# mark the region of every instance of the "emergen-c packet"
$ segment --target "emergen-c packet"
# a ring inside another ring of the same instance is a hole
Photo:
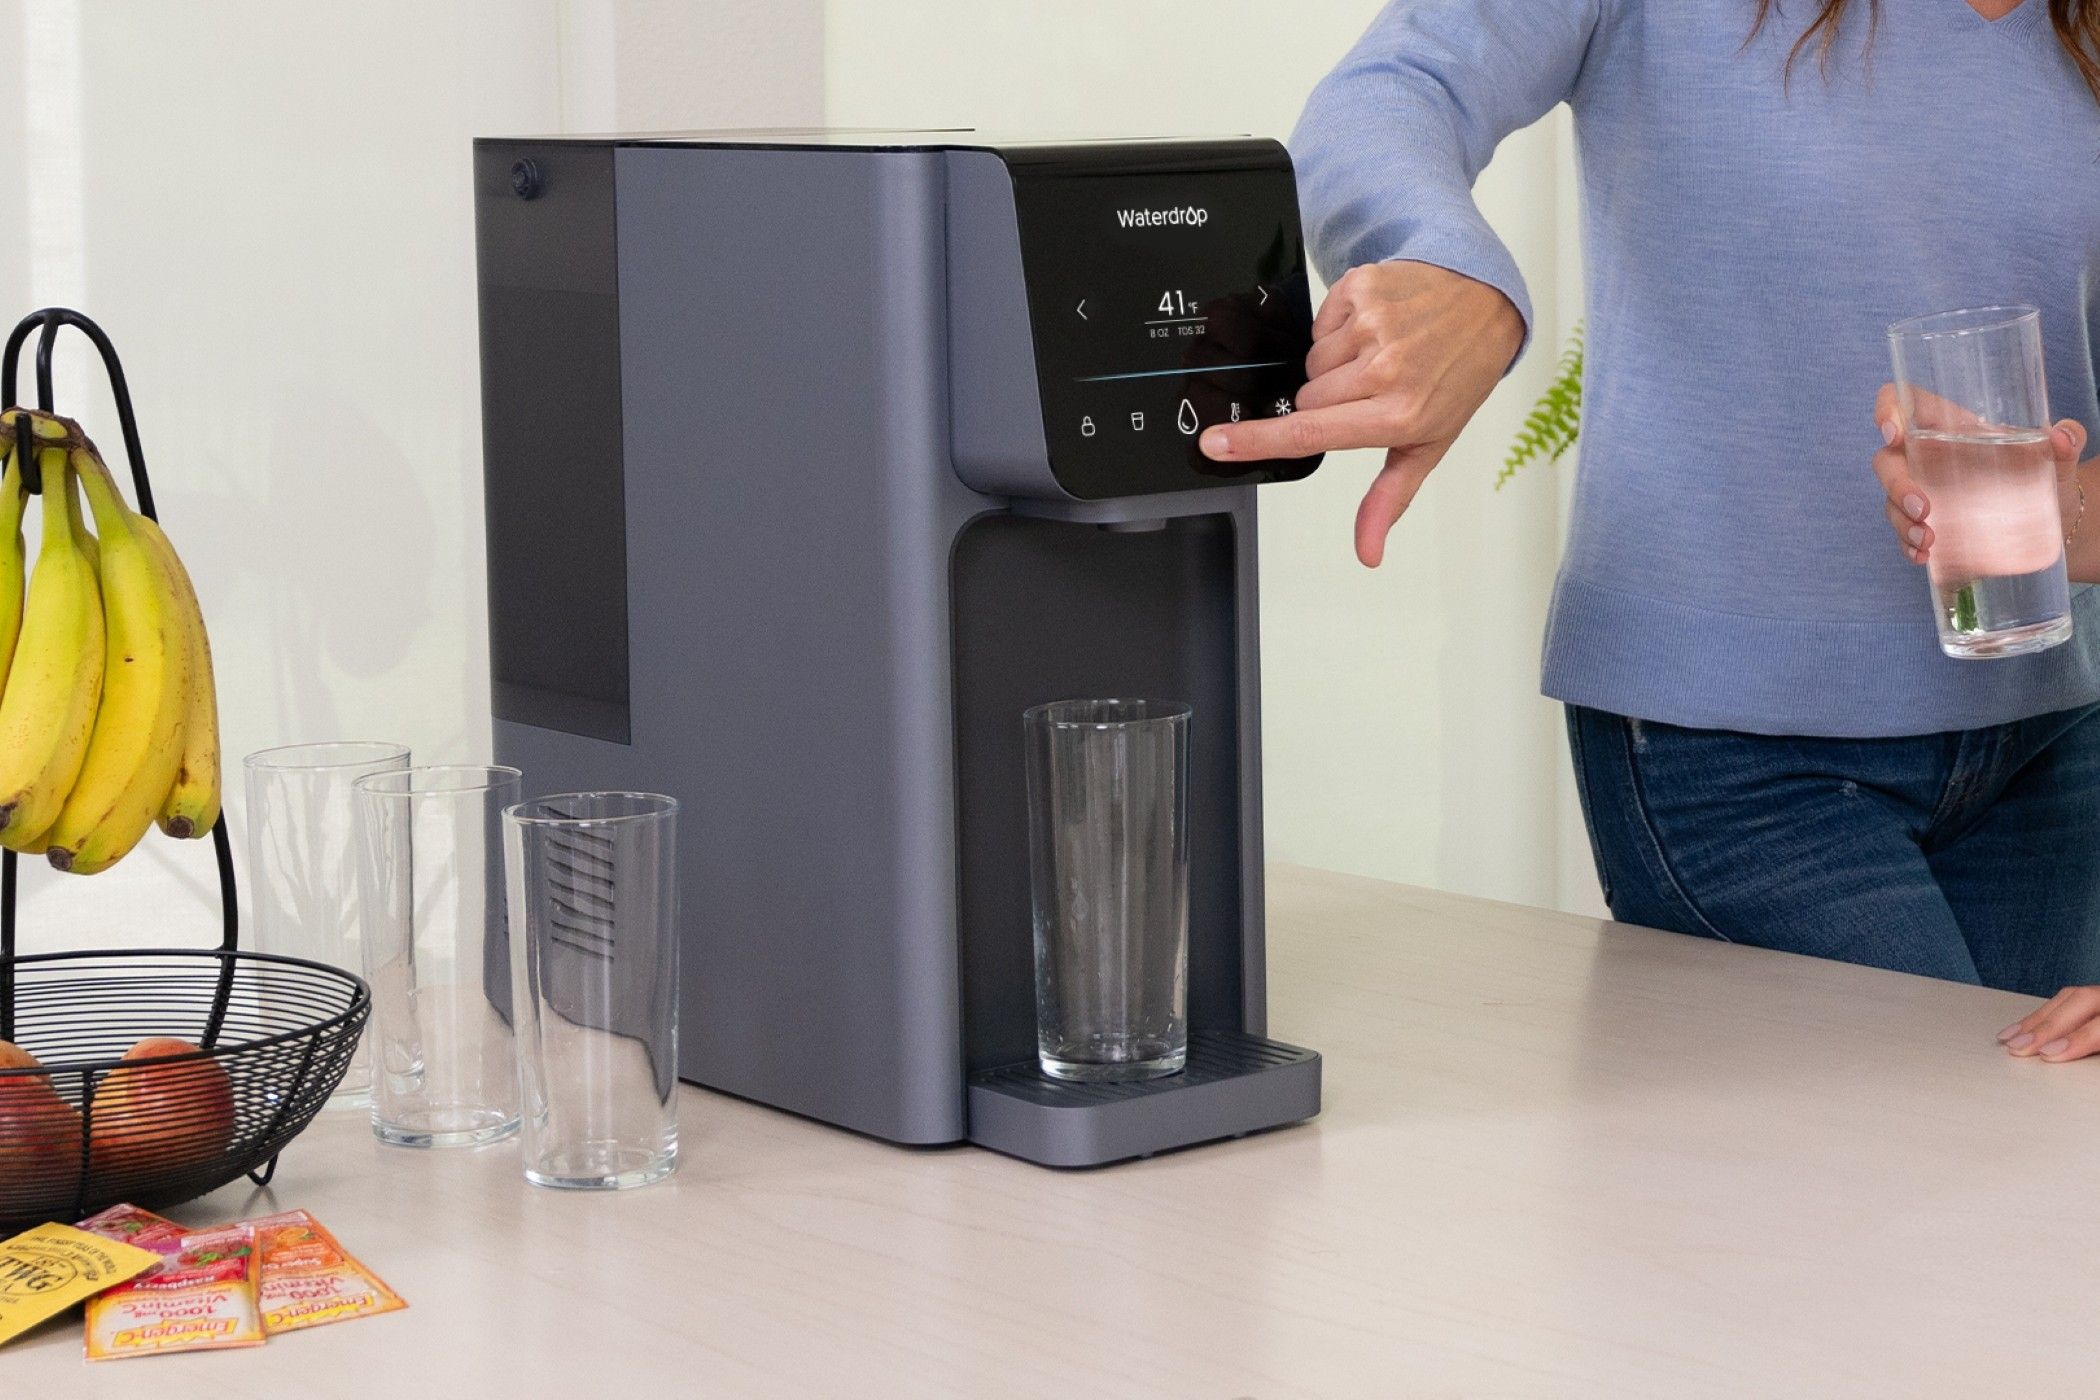
[[[407,1303],[356,1258],[347,1254],[333,1236],[306,1211],[293,1211],[249,1222],[256,1232],[260,1257],[260,1297],[265,1330],[271,1335],[402,1309]]]
[[[178,1252],[167,1255],[153,1272],[92,1299],[87,1312],[86,1354],[90,1360],[118,1359],[159,1353],[262,1345],[265,1340],[258,1303],[255,1231],[244,1225],[182,1236]]]
[[[189,1231],[187,1227],[133,1205],[118,1204],[77,1223],[75,1228],[112,1240],[123,1242],[163,1255],[179,1253],[182,1239]]]

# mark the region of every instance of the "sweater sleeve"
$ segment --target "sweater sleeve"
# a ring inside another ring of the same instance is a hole
[[[1488,225],[1473,198],[1472,187],[1500,141],[1570,97],[1605,0],[1391,0],[1362,38],[1311,94],[1291,142],[1313,262],[1329,282],[1358,264],[1389,260],[1428,262],[1493,286],[1509,297],[1523,317],[1527,345],[1534,315],[1527,290],[1512,255]]]

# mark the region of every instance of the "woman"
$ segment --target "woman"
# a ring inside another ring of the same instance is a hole
[[[1313,256],[1334,287],[1319,314],[1297,414],[1207,430],[1203,449],[1222,461],[1376,445],[1388,453],[1356,519],[1358,555],[1375,567],[1391,525],[1525,343],[1532,316],[1519,272],[1474,205],[1469,188],[1501,138],[1567,100],[1575,112],[1583,183],[1589,338],[1582,470],[1544,649],[1544,691],[1564,703],[1599,875],[1615,915],[1631,922],[2028,992],[2100,980],[2100,591],[2080,593],[2074,641],[2038,656],[1974,664],[1941,656],[1923,588],[1884,542],[1864,425],[1886,371],[1884,327],[1907,314],[2018,301],[2043,307],[2053,402],[2077,420],[2057,436],[2066,469],[2100,414],[2094,371],[2100,284],[2100,0],[1825,0],[1804,33],[1802,7],[1741,0],[1398,0],[1312,95],[1294,143]]]

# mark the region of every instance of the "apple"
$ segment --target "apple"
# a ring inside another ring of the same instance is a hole
[[[79,1160],[81,1115],[55,1091],[47,1075],[0,1073],[0,1187],[36,1175],[65,1169]],[[43,1068],[35,1056],[8,1041],[0,1041],[0,1072]]]
[[[163,1064],[169,1057],[199,1055],[198,1046],[172,1037],[146,1037],[130,1047],[119,1066],[106,1075],[94,1092],[90,1127],[93,1161],[100,1172],[152,1171],[201,1164],[225,1153],[236,1124],[232,1085],[224,1068],[210,1057]]]

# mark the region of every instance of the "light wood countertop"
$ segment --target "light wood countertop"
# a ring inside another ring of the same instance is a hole
[[[634,1393],[732,1397],[1492,1397],[1889,1397],[2093,1394],[2100,1376],[2100,1062],[2060,1068],[2009,1060],[1991,1038],[2028,1003],[2011,996],[1312,871],[1278,867],[1271,874],[1271,1033],[1325,1053],[1326,1113],[1311,1125],[1088,1173],[1051,1172],[975,1149],[903,1150],[696,1090],[685,1093],[682,1171],[667,1184],[621,1195],[569,1195],[527,1187],[511,1147],[432,1154],[380,1147],[359,1118],[327,1115],[288,1151],[272,1191],[229,1188],[176,1214],[197,1223],[307,1207],[411,1301],[408,1312],[291,1335],[256,1351],[85,1365],[77,1314],[0,1351],[5,1394],[257,1400],[310,1397],[589,1397]]]

